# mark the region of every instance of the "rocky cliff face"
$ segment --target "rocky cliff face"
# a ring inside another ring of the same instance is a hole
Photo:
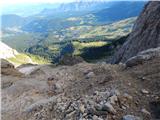
[[[133,30],[128,39],[126,43],[118,50],[113,57],[112,61],[110,62],[115,63],[124,62],[130,58],[136,55],[140,52],[151,48],[155,48],[159,46],[160,46],[160,2],[158,1],[154,1],[147,3],[143,10],[141,14],[138,18],[133,28]]]
[[[8,46],[4,43],[0,41],[0,47],[1,45],[0,50],[0,58],[3,59],[1,58],[5,59],[13,57],[16,57],[14,56],[20,54],[15,50]]]
[[[1,45],[0,50],[0,61],[3,61],[1,59],[7,60],[8,61],[14,65],[16,67],[22,64],[26,64],[29,63],[33,64],[37,64],[37,63],[32,61],[31,57],[30,57],[26,54],[20,53],[18,52],[14,49],[10,47],[4,43],[0,41],[0,47]]]

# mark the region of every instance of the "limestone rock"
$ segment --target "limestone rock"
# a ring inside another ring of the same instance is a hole
[[[143,51],[139,53],[135,56],[129,59],[125,62],[127,67],[131,67],[136,65],[141,64],[145,61],[158,57],[160,57],[160,47],[156,47],[158,48],[153,48]]]
[[[116,52],[111,61],[111,63],[116,63],[123,62],[123,63],[127,61],[130,58],[137,55],[137,53],[151,48],[155,48],[160,46],[160,29],[159,31],[160,25],[160,13],[159,15],[160,7],[160,2],[158,1],[152,1],[148,3],[147,3],[143,11],[138,18],[136,22],[130,35],[127,40],[120,49]]]
[[[95,76],[94,72],[89,72],[86,76],[87,79],[91,78]]]
[[[102,109],[108,111],[110,113],[115,114],[116,112],[116,111],[110,103],[106,103],[103,107]]]
[[[148,94],[149,92],[147,90],[143,89],[140,91],[144,94]]]
[[[124,117],[123,115],[123,120],[142,120],[142,119],[136,116],[132,115],[125,115]]]
[[[150,117],[151,113],[145,109],[142,109],[141,112],[146,115],[149,115]]]

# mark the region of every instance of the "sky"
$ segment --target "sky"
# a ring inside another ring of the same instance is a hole
[[[11,5],[18,4],[31,3],[52,3],[65,2],[70,2],[75,0],[1,0],[0,3],[3,5]]]
[[[0,0],[0,5],[6,6],[9,5],[21,4],[30,3],[56,3],[67,2],[80,1],[78,0]],[[104,0],[107,1],[121,1],[119,0]],[[96,0],[99,1],[101,0]],[[140,1],[142,0],[137,0]],[[91,0],[87,0],[89,1]],[[129,1],[131,0],[129,0],[127,0]],[[133,1],[135,0],[132,0]]]

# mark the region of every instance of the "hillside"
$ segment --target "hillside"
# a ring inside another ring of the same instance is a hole
[[[0,50],[0,58],[4,59],[12,57],[14,57],[14,56],[19,54],[16,50],[11,48],[7,45],[0,41],[0,47],[1,45]]]
[[[136,19],[134,16],[134,18],[130,18],[116,22],[112,24],[104,25],[99,26],[99,25],[94,26],[88,25],[84,25],[71,27],[56,31],[45,33],[47,34],[41,33],[43,34],[35,33],[24,33],[24,32],[13,35],[13,33],[9,33],[3,36],[2,39],[3,42],[9,45],[13,48],[18,50],[20,52],[25,52],[43,57],[44,57],[50,61],[54,62],[56,61],[57,63],[57,57],[64,55],[65,54],[61,54],[62,52],[67,46],[69,43],[73,48],[73,52],[69,50],[69,51],[64,52],[70,54],[79,55],[86,58],[85,56],[89,55],[90,54],[89,49],[96,48],[98,53],[98,49],[104,49],[107,50],[109,46],[108,45],[113,41],[115,41],[120,38],[128,35],[131,31],[133,25]],[[98,57],[96,58],[103,57],[104,57],[109,53],[105,52],[106,53],[102,55],[102,54]],[[76,42],[82,44],[81,48],[74,43]],[[97,46],[96,44],[100,43],[100,42],[105,44],[101,44],[101,46]],[[87,44],[91,44],[88,47]],[[91,59],[93,57],[87,57]],[[101,50],[100,50],[99,53],[103,51]]]
[[[2,21],[1,26],[2,28],[13,27],[18,27],[22,26],[25,22],[25,19],[23,17],[13,14],[9,14],[5,15],[2,15],[1,18],[1,23]]]
[[[41,57],[35,55],[20,53],[18,52],[14,49],[10,47],[4,43],[0,41],[0,47],[1,45],[0,52],[0,59],[4,59],[9,61],[10,62],[15,66],[16,66],[16,67],[21,65],[24,64],[46,64],[50,62],[45,59]]]

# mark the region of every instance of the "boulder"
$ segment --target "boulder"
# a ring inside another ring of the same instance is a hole
[[[22,76],[23,74],[19,72],[19,71],[15,69],[14,65],[7,61],[8,60],[2,59],[1,60],[1,73],[2,75],[6,75],[9,76],[7,75],[16,76]]]
[[[1,60],[1,69],[12,68],[14,68],[14,65],[7,61],[8,60],[2,59]]]
[[[160,57],[160,47],[156,47],[158,48],[153,48],[143,51],[139,53],[135,56],[129,59],[125,62],[127,67],[131,67],[136,65],[141,64],[146,61],[154,58]]]

